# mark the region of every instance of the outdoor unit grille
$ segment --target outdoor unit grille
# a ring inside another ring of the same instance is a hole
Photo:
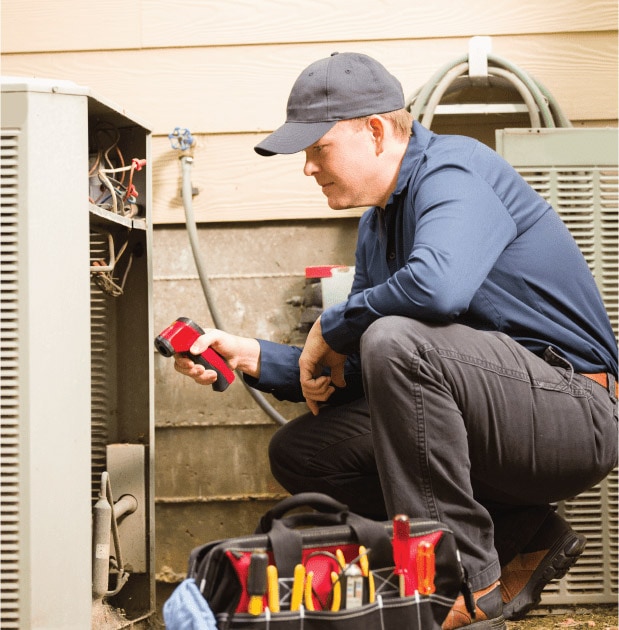
[[[0,539],[0,554],[2,558],[2,567],[0,587],[0,627],[10,630],[19,628],[19,536],[19,428],[18,424],[19,410],[17,371],[18,367],[17,321],[18,317],[17,307],[18,303],[17,289],[18,267],[17,252],[19,243],[17,229],[18,188],[17,183],[18,131],[2,130],[0,137],[0,195],[1,201],[0,236],[2,245],[0,267],[1,310],[0,315],[0,379],[2,383],[2,397],[0,405],[0,478],[1,482]]]
[[[86,136],[87,95],[52,91],[50,86],[32,90],[23,82],[2,78],[1,187],[1,348],[1,489],[0,626],[4,629],[62,628],[80,630],[90,625],[90,592],[91,518],[88,492],[89,456],[89,304],[79,297],[88,291],[88,243],[79,235],[88,232],[88,214],[82,210],[89,185],[79,175],[88,159]]]
[[[1,248],[0,257],[0,374],[1,380],[0,431],[0,627],[4,630],[22,630],[148,627],[155,610],[154,547],[154,416],[152,350],[150,171],[142,167],[132,180],[140,200],[130,217],[89,201],[92,184],[89,177],[96,137],[108,137],[100,130],[117,130],[116,146],[128,159],[139,158],[150,164],[150,132],[118,107],[94,97],[89,89],[66,81],[1,76],[2,126],[0,137]],[[119,516],[117,536],[99,527],[102,543],[93,547],[93,524],[103,480],[108,481],[107,497],[116,503],[122,495],[132,495],[136,508]],[[98,560],[99,567],[96,598],[93,575]],[[123,287],[109,288],[120,276]]]
[[[91,278],[90,289],[91,319],[91,499],[94,506],[98,498],[101,475],[107,468],[106,455],[106,446],[109,442],[110,420],[113,416],[113,400],[116,394],[112,390],[111,379],[106,376],[115,373],[115,367],[109,350],[113,343],[110,303],[102,291]],[[108,258],[107,241],[102,233],[90,231],[90,262]]]
[[[497,130],[497,149],[557,211],[576,240],[592,271],[604,300],[616,338],[619,334],[618,291],[619,276],[618,271],[618,140],[617,129],[556,128],[552,129],[511,129]],[[542,604],[616,603],[618,591],[618,471],[614,470],[602,483],[575,498],[562,502],[558,509],[576,529],[589,539],[585,551],[576,565],[562,580],[550,584],[544,591]]]

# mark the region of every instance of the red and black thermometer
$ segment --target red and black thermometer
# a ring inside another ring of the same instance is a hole
[[[189,318],[180,317],[160,333],[155,339],[155,347],[159,353],[166,357],[172,357],[176,352],[186,357],[210,370],[214,370],[217,374],[217,379],[212,386],[215,391],[222,392],[235,380],[234,372],[230,369],[223,357],[209,346],[201,355],[194,355],[188,351],[198,337],[205,333],[203,329]]]

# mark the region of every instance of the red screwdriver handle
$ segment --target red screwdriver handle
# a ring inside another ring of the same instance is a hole
[[[406,591],[406,578],[409,572],[410,558],[410,524],[408,516],[401,514],[397,514],[393,520],[393,552],[395,567],[395,574],[399,576],[399,582],[400,596],[403,597],[408,594]]]

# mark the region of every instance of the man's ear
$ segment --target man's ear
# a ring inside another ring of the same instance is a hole
[[[376,156],[383,152],[384,148],[385,132],[385,122],[380,116],[372,116],[367,119],[368,130],[371,132],[376,149]]]

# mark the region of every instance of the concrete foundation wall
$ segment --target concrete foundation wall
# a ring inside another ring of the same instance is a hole
[[[279,426],[258,407],[238,378],[225,393],[217,393],[178,374],[173,368],[173,360],[155,355],[156,462],[156,568],[161,604],[175,583],[184,576],[190,551],[196,546],[212,540],[252,533],[261,514],[287,494],[270,475],[267,452],[269,439]],[[304,293],[306,266],[325,264],[353,265],[358,220],[349,218],[325,221],[219,224],[199,228],[200,248],[203,262],[223,325],[228,332],[286,343],[303,341],[297,329],[302,308],[288,303]],[[191,317],[204,328],[213,324],[202,290],[185,227],[156,227],[154,237],[154,323],[157,333],[179,316]],[[282,403],[267,395],[268,400],[285,418],[290,419],[307,411],[304,404]]]

